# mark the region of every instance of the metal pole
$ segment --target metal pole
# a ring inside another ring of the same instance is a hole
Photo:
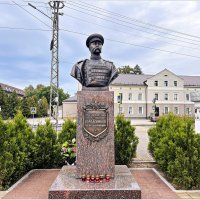
[[[49,109],[50,111],[49,115],[50,119],[52,116],[56,121],[56,128],[57,138],[58,136],[58,120],[59,100],[59,15],[63,15],[58,11],[64,7],[64,5],[63,1],[50,1],[49,4],[52,9],[52,13],[53,17],[52,19],[53,23],[53,34],[51,44],[52,55],[51,64],[51,72],[50,91],[50,105]]]

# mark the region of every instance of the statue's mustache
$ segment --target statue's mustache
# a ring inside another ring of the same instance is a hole
[[[97,50],[99,50],[101,53],[101,49],[98,47],[97,47],[93,49],[93,53],[94,52]]]

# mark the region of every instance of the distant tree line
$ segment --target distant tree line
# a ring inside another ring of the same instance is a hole
[[[143,74],[142,70],[139,65],[136,65],[134,68],[128,65],[124,66],[118,68],[118,72],[121,74],[135,74],[139,75]]]
[[[0,104],[1,108],[0,115],[3,119],[6,119],[13,118],[16,114],[19,109],[23,114],[26,117],[30,117],[31,113],[30,108],[32,107],[36,107],[37,111],[36,117],[44,117],[48,115],[49,102],[50,96],[50,87],[39,84],[35,88],[31,85],[25,88],[25,97],[21,98],[19,97],[15,91],[13,93],[9,94],[8,94],[1,89],[0,90]],[[64,93],[63,89],[59,89],[59,104],[61,105],[63,100],[69,98],[69,94],[68,93]]]

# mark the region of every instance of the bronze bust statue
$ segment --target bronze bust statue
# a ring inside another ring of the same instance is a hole
[[[103,44],[104,44],[104,39],[102,35],[98,34],[93,34],[88,37],[86,41],[86,45],[89,49],[91,53],[91,55],[90,59],[81,60],[74,65],[71,72],[71,76],[72,76],[78,80],[82,85],[83,86],[83,90],[88,90],[92,89],[97,90],[108,90],[108,87],[111,82],[118,76],[118,73],[116,68],[112,62],[104,60],[100,56]]]

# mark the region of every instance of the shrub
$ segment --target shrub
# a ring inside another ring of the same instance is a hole
[[[9,187],[30,170],[36,168],[51,168],[60,167],[66,162],[61,153],[62,144],[56,139],[56,133],[52,126],[52,125],[48,119],[45,125],[39,125],[35,133],[34,133],[24,117],[21,112],[18,112],[14,119],[9,121],[5,122],[0,118],[0,189],[6,189]],[[75,135],[76,129],[76,123],[68,122],[62,131],[61,137],[64,141],[63,143],[69,138]]]
[[[74,138],[76,138],[76,121],[75,123],[72,119],[68,118],[63,125],[62,128],[61,132],[60,132],[58,137],[58,141],[62,144],[67,141],[72,140]]]
[[[1,145],[0,161],[1,169],[1,175],[3,175],[2,182],[2,186],[6,188],[8,186],[12,184],[18,180],[20,178],[28,171],[32,168],[33,161],[32,163],[31,157],[33,152],[32,145],[33,147],[34,136],[32,132],[32,130],[27,123],[26,119],[23,117],[22,113],[18,111],[17,114],[12,121],[10,121],[6,124],[1,121],[0,123]]]
[[[169,115],[161,117],[154,128],[150,129],[148,133],[149,133],[150,139],[149,148],[156,160],[160,167],[164,170],[167,175],[178,188],[185,189],[199,189],[200,187],[200,135],[194,133],[194,119],[189,117],[184,117],[176,116],[171,113]]]
[[[115,163],[118,164],[126,165],[130,164],[132,159],[136,154],[136,150],[138,142],[138,138],[135,135],[135,128],[132,126],[131,125],[130,121],[125,119],[123,115],[119,115],[116,117],[115,132]]]
[[[36,131],[35,139],[36,143],[34,157],[34,167],[37,168],[51,168],[60,166],[63,161],[61,154],[61,147],[60,143],[57,142],[56,137],[56,132],[53,128],[52,123],[51,125],[50,120],[46,120],[46,124],[42,125],[39,125]]]
[[[2,190],[5,184],[7,178],[13,173],[14,169],[14,165],[13,158],[12,154],[8,151],[9,145],[9,139],[7,131],[7,124],[3,122],[3,121],[0,117],[0,190]]]

